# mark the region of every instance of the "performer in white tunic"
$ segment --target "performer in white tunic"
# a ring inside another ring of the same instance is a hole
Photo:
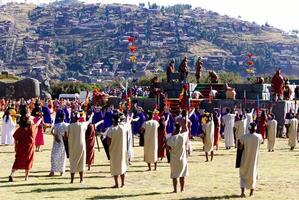
[[[228,107],[226,110],[227,114],[226,115],[222,117],[222,121],[224,125],[224,133],[225,145],[226,149],[229,149],[234,146],[234,135],[233,131],[235,119],[235,114],[229,112],[229,111]]]
[[[145,122],[144,123],[142,126],[142,132],[144,135],[144,160],[148,165],[148,171],[151,171],[151,163],[154,163],[155,167],[154,168],[155,171],[157,169],[158,149],[158,131],[159,123],[155,120],[152,119],[152,114],[150,113],[148,117],[149,120]]]
[[[250,134],[245,134],[240,140],[240,144],[239,149],[243,149],[240,168],[239,170],[240,180],[241,193],[241,197],[245,197],[245,188],[250,190],[250,196],[252,196],[255,188],[258,175],[258,166],[259,154],[260,144],[261,144],[263,140],[261,135],[256,133],[256,124],[251,122],[250,127]]]
[[[125,175],[127,168],[126,162],[127,148],[127,139],[128,129],[125,124],[121,123],[119,125],[119,114],[114,114],[113,117],[113,126],[108,129],[107,134],[107,141],[109,146],[110,162],[110,169],[111,173],[114,177],[115,184],[112,188],[117,188],[119,187],[118,180],[119,175],[121,178],[121,187],[123,187],[125,183],[124,184],[125,179]]]
[[[291,114],[291,118],[289,122],[289,131],[288,136],[289,138],[288,143],[291,148],[290,150],[292,150],[296,147],[297,139],[298,122],[299,121],[295,118],[294,114]]]
[[[80,183],[84,182],[83,181],[83,172],[85,171],[86,155],[86,150],[85,133],[87,129],[89,124],[92,120],[92,115],[89,120],[90,121],[84,122],[79,122],[79,120],[80,116],[78,114],[74,114],[74,119],[75,123],[71,123],[68,127],[67,136],[68,137],[69,153],[70,168],[71,176],[71,183],[73,183],[75,173],[79,171],[80,177]]]
[[[245,134],[249,133],[249,129],[250,125],[253,121],[253,115],[254,109],[250,110],[251,109],[246,109],[246,116],[245,114],[246,118],[246,123],[245,121],[246,125]]]
[[[63,139],[67,133],[68,125],[70,124],[65,123],[64,120],[64,113],[60,113],[58,116],[59,120],[59,123],[55,124],[54,127],[51,132],[52,133],[54,137],[52,149],[51,154],[51,170],[49,176],[54,176],[54,173],[59,171],[61,176],[65,171],[66,158],[66,154]]]
[[[172,178],[173,182],[174,193],[178,192],[177,191],[177,178],[181,179],[180,180],[181,192],[185,191],[184,190],[184,185],[185,181],[184,179],[188,174],[188,166],[187,161],[186,148],[188,140],[189,135],[188,132],[180,132],[181,128],[179,124],[177,122],[175,125],[175,129],[173,135],[167,141],[167,147],[170,151],[170,163],[171,173],[170,177]]]
[[[270,114],[271,119],[267,122],[267,142],[268,140],[267,147],[269,152],[273,152],[274,150],[274,146],[276,138],[277,132],[277,120],[276,122],[274,114]]]
[[[133,116],[128,114],[125,112],[124,111],[125,118],[122,118],[121,116],[121,123],[123,123],[125,127],[126,127],[128,132],[127,137],[127,150],[129,165],[133,164],[131,162],[134,156],[134,152],[133,145],[134,141],[133,138],[132,127],[131,123],[133,122],[137,122],[140,118],[139,117],[135,118],[133,118]]]
[[[13,134],[14,134],[16,126],[16,124],[12,118],[9,110],[6,110],[3,116],[2,121],[2,127],[1,129],[2,133],[1,140],[1,144],[6,145],[10,145],[14,144]]]
[[[245,135],[246,131],[246,122],[244,118],[243,120],[243,115],[239,115],[237,121],[236,121],[234,126],[235,130],[236,143],[236,147],[238,147],[239,141],[242,136]]]
[[[203,125],[204,137],[204,149],[206,157],[206,162],[210,161],[209,160],[208,157],[208,153],[211,152],[211,161],[213,160],[213,156],[214,138],[214,124],[213,119],[211,115],[207,115],[209,116],[206,116],[206,124]]]

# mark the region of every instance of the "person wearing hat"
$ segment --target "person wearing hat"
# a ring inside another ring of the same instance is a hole
[[[127,168],[126,161],[127,155],[126,157],[127,151],[127,136],[128,130],[126,126],[124,124],[120,123],[119,124],[120,120],[124,120],[124,115],[119,113],[114,113],[112,118],[113,124],[107,131],[107,142],[109,146],[110,162],[110,170],[111,174],[114,178],[115,184],[112,188],[119,188],[119,186],[118,179],[120,175],[121,181],[121,186],[122,188],[125,184],[125,175]]]
[[[255,123],[251,123],[249,127],[249,134],[246,134],[240,138],[240,144],[238,148],[243,151],[239,170],[240,181],[241,193],[241,197],[245,197],[245,188],[250,190],[250,196],[252,196],[255,188],[256,188],[256,184],[258,175],[258,168],[259,152],[260,146],[263,141],[262,137],[261,135],[256,133],[257,129],[257,125]]]
[[[196,72],[195,76],[196,76],[197,83],[199,83],[200,77],[201,79],[203,69],[203,65],[202,58],[199,56],[195,66]]]
[[[175,72],[175,65],[174,67],[175,62],[172,58],[171,62],[170,62],[168,67],[167,68],[166,76],[167,78],[167,82],[170,82],[170,78],[171,74]]]

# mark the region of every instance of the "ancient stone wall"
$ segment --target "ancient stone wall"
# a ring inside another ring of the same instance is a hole
[[[4,98],[16,99],[23,98],[28,99],[38,97],[40,96],[40,85],[38,80],[30,78],[28,78],[12,83],[6,83],[0,82],[0,98]]]

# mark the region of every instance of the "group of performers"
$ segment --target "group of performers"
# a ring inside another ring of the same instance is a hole
[[[275,140],[277,133],[277,121],[272,113],[264,111],[253,114],[255,110],[238,111],[227,108],[225,112],[220,109],[215,109],[213,113],[208,113],[198,108],[188,109],[179,109],[178,113],[173,113],[168,106],[163,106],[163,109],[154,108],[154,110],[146,112],[135,102],[130,110],[126,102],[120,103],[118,109],[111,105],[107,105],[103,107],[85,102],[62,100],[47,101],[35,100],[25,101],[11,102],[5,111],[2,122],[2,144],[15,144],[16,155],[9,181],[13,181],[13,177],[16,170],[25,169],[25,179],[27,180],[33,164],[34,153],[40,151],[45,142],[44,135],[48,128],[53,136],[53,144],[51,154],[51,168],[49,176],[53,176],[58,172],[61,176],[65,171],[65,160],[69,157],[71,178],[73,184],[75,173],[79,172],[81,182],[83,183],[85,166],[90,170],[95,158],[95,145],[99,134],[106,154],[111,163],[111,173],[114,177],[115,183],[114,188],[124,186],[127,167],[126,163],[131,164],[134,154],[134,135],[139,136],[139,145],[144,147],[144,158],[150,172],[154,163],[154,170],[157,170],[158,159],[166,158],[170,163],[171,175],[175,193],[177,190],[177,178],[180,178],[182,192],[184,188],[184,178],[188,173],[187,157],[192,155],[191,140],[195,137],[202,137],[206,161],[213,160],[214,150],[218,149],[220,136],[224,137],[226,150],[232,147],[244,148],[246,153],[247,144],[245,138],[250,134],[259,141],[263,142],[267,139],[269,152],[274,151]],[[288,134],[291,151],[295,148],[297,141],[297,133],[298,121],[292,112],[288,117]],[[241,188],[255,189],[256,175],[250,177],[251,184],[241,177]],[[258,166],[244,166],[241,163],[240,172],[245,168]],[[258,152],[259,145],[256,143],[254,151]],[[117,182],[120,175],[121,185]],[[254,164],[258,161],[254,160]]]
[[[99,102],[92,102],[87,99],[83,102],[79,100],[48,100],[44,101],[37,99],[13,101],[9,100],[5,101],[1,100],[0,108],[3,110],[1,143],[5,145],[15,145],[15,159],[9,179],[11,183],[14,179],[14,173],[20,169],[25,169],[25,180],[27,180],[32,167],[35,152],[40,152],[45,142],[44,136],[48,129],[53,136],[53,144],[51,154],[51,168],[48,176],[54,176],[56,172],[63,176],[65,171],[66,159],[68,158],[70,163],[71,183],[74,182],[75,173],[79,173],[81,184],[84,180],[85,165],[90,170],[95,158],[95,143],[99,147],[98,135],[99,136],[110,164],[111,175],[113,175],[115,183],[114,188],[123,187],[125,183],[125,176],[127,169],[127,163],[131,166],[134,156],[134,136],[139,136],[139,145],[144,147],[144,160],[147,164],[149,171],[157,169],[158,160],[166,157],[170,165],[170,176],[173,180],[174,192],[177,192],[177,179],[180,178],[181,191],[184,191],[184,177],[188,175],[188,157],[192,155],[192,145],[191,140],[198,136],[202,139],[206,162],[212,161],[214,157],[214,151],[218,150],[219,140],[223,136],[226,149],[237,148],[238,152],[236,166],[240,168],[240,176],[241,196],[245,196],[244,188],[251,189],[250,196],[256,187],[258,154],[260,146],[267,139],[267,148],[269,152],[273,152],[277,133],[277,122],[274,115],[270,110],[230,109],[214,108],[213,112],[209,113],[199,107],[191,108],[185,97],[188,90],[187,84],[184,84],[178,110],[174,113],[169,107],[163,91],[160,92],[158,104],[150,111],[146,111],[134,101],[132,106],[127,94],[124,94],[123,101],[116,108],[112,105],[107,104],[100,106]],[[298,116],[290,111],[287,116],[287,133],[290,149],[293,150],[296,146],[298,138]],[[282,91],[284,82],[279,69],[272,80],[275,100],[283,95]],[[180,79],[185,82],[188,75],[187,57],[179,67]],[[174,62],[171,62],[169,72],[174,73]],[[199,69],[202,69],[202,62],[200,57],[197,63]],[[210,75],[214,83],[218,82],[217,76]],[[201,70],[196,75],[199,81],[201,75]],[[157,88],[154,81],[153,88]],[[168,75],[167,80],[171,80]]]

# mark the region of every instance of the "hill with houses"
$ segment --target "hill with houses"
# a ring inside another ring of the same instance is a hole
[[[136,76],[143,76],[147,71],[154,72],[163,71],[167,66],[169,61],[174,58],[177,67],[184,56],[189,57],[189,64],[192,70],[198,56],[202,56],[204,60],[204,65],[207,70],[212,69],[218,71],[235,71],[246,77],[247,59],[247,53],[253,54],[254,65],[257,74],[263,74],[272,73],[276,67],[282,68],[284,72],[290,75],[299,75],[299,40],[296,34],[288,34],[267,24],[261,26],[255,23],[220,15],[218,13],[199,8],[192,8],[188,5],[177,5],[169,7],[160,7],[156,5],[148,6],[141,4],[139,6],[122,4],[111,4],[107,5],[75,3],[68,4],[60,2],[39,6],[29,4],[7,4],[0,7],[0,52],[1,68],[13,71],[17,74],[28,76],[45,73],[52,79],[69,80],[79,80],[85,82],[92,82],[102,80],[110,80],[116,75],[127,77],[132,75],[132,67],[136,68]],[[131,36],[135,38],[137,63],[133,65],[130,61],[129,43],[127,39]]]

